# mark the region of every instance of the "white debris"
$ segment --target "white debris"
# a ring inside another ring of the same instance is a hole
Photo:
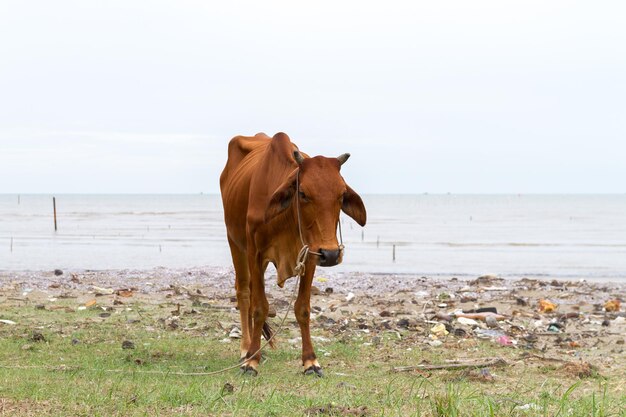
[[[346,297],[346,301],[349,302],[355,298],[355,294],[351,292],[349,292]]]
[[[540,410],[542,408],[541,407],[534,403],[529,403],[515,407],[515,410],[524,411]]]
[[[476,320],[468,318],[463,317],[459,317],[456,321],[460,324],[472,326],[478,325],[478,323]]]
[[[229,334],[229,338],[234,339],[240,339],[242,335],[241,331],[239,328],[235,327],[233,327]]]

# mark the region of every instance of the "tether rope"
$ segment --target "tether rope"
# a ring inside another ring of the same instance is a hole
[[[230,366],[216,371],[206,372],[184,372],[137,370],[111,369],[104,369],[73,367],[64,365],[56,366],[12,366],[0,365],[0,368],[9,369],[47,369],[53,371],[89,370],[95,372],[122,373],[133,373],[184,376],[208,376],[220,374],[233,369],[241,368],[248,363],[271,342],[274,338],[283,328],[294,301],[295,295],[299,285],[301,277],[303,277],[306,270],[306,262],[310,253],[319,256],[323,256],[322,253],[311,251],[308,245],[304,242],[301,222],[299,198],[299,168],[296,175],[296,191],[295,196],[299,236],[303,246],[299,252],[294,270],[296,279],[287,309],[277,329],[254,354],[244,360],[236,365]],[[340,242],[339,249],[341,254],[344,248],[342,235],[341,222],[339,219],[338,223]]]

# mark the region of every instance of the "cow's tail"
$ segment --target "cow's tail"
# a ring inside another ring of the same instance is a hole
[[[262,330],[262,333],[264,337],[268,342],[271,348],[273,349],[277,346],[275,346],[274,335],[273,329],[271,327],[268,322],[264,322]]]

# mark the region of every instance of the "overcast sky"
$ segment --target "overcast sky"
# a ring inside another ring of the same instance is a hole
[[[218,177],[225,162],[227,141],[238,134],[287,132],[305,153],[335,156],[348,151],[353,156],[343,169],[345,179],[360,193],[464,192],[469,193],[585,192],[626,192],[626,3],[605,1],[343,1],[133,1],[1,1],[0,6],[0,193],[123,192],[154,193],[219,192]]]

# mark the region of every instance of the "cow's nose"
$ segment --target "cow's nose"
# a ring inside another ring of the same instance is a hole
[[[337,265],[341,261],[340,257],[341,253],[340,249],[329,250],[325,249],[320,249],[321,256],[319,258],[319,265],[324,267],[328,266],[333,266]]]

